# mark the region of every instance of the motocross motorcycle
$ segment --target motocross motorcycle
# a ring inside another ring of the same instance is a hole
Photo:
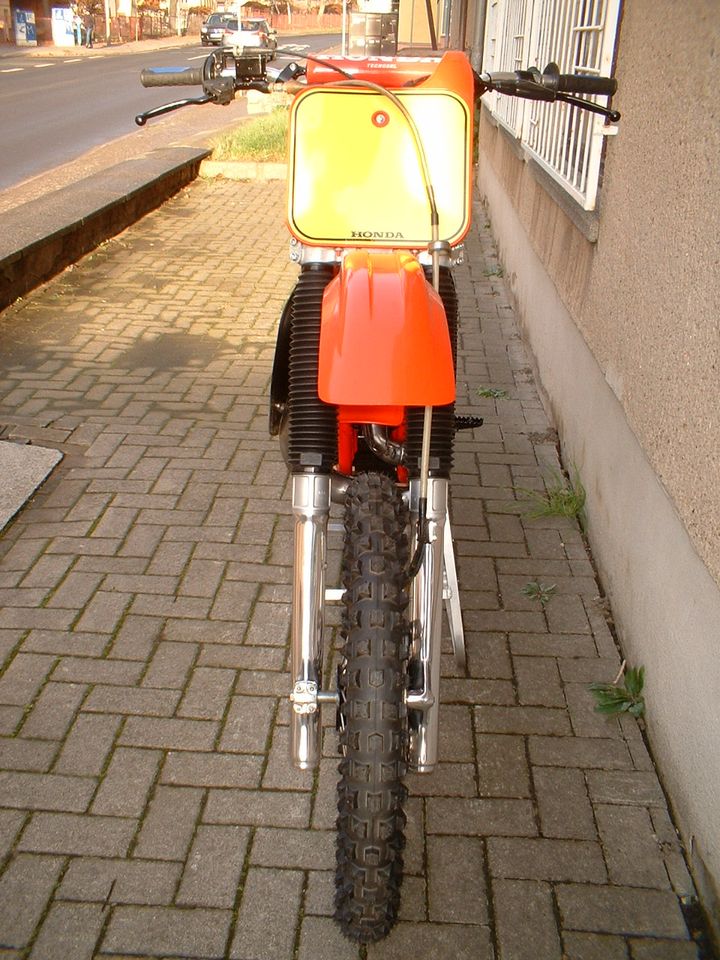
[[[146,111],[137,122],[190,103],[228,103],[238,90],[290,91],[287,219],[291,257],[299,266],[298,280],[281,316],[271,385],[269,430],[279,438],[291,476],[294,535],[290,685],[292,762],[311,771],[321,760],[322,704],[335,710],[340,752],[336,860],[336,918],[347,937],[364,944],[386,937],[397,917],[401,885],[406,771],[432,772],[438,761],[442,611],[446,602],[454,654],[461,667],[466,659],[448,506],[455,432],[480,426],[480,419],[454,415],[458,304],[451,270],[460,259],[471,216],[473,117],[478,98],[488,90],[539,100],[565,101],[617,121],[618,113],[578,95],[611,96],[617,86],[612,78],[560,73],[557,66],[489,75],[475,73],[463,52],[449,51],[441,57],[308,57],[305,68],[292,61],[270,80],[266,60],[258,51],[225,48],[210,55],[201,69],[143,70],[144,85],[202,84],[203,95]],[[325,584],[332,505],[342,513],[341,586]],[[326,654],[325,605],[338,601],[343,605],[341,655],[334,675]]]

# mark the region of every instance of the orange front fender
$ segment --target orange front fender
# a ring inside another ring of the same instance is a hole
[[[410,253],[357,250],[344,257],[341,271],[324,292],[320,342],[318,392],[323,401],[340,406],[417,406],[450,404],[455,398],[455,378],[452,352],[444,307],[439,296],[428,282],[418,261]]]

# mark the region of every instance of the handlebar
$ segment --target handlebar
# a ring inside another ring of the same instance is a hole
[[[202,85],[204,77],[202,68],[192,67],[182,68],[168,67],[144,68],[141,73],[141,84],[146,87],[192,85]]]
[[[305,86],[296,82],[301,75],[312,85],[314,78],[296,63],[290,63],[272,80],[268,78],[266,52],[253,49],[236,50],[232,48],[223,48],[210,54],[202,67],[172,67],[144,69],[140,76],[144,87],[198,85],[203,86],[203,97],[178,101],[164,107],[150,110],[136,117],[136,123],[142,125],[150,118],[192,103],[230,103],[237,91],[254,90],[268,93],[278,89],[293,93]],[[601,115],[614,122],[620,119],[620,113],[586,99],[580,99],[577,95],[611,97],[616,91],[618,82],[613,78],[584,74],[561,74],[556,63],[549,63],[541,74],[537,68],[508,72],[476,74],[476,98],[489,90],[526,99],[553,102],[558,100]],[[321,59],[308,55],[305,59],[325,66],[329,78],[323,74],[324,82],[333,82],[333,76],[350,78],[350,74],[333,63],[328,70],[328,58]],[[421,72],[419,79],[406,81],[413,86],[428,76]],[[423,62],[422,70],[427,69]]]
[[[542,73],[536,68],[491,74],[482,74],[478,78],[483,88],[507,95],[549,102],[559,100],[605,116],[614,122],[620,119],[619,112],[605,108],[591,101],[579,99],[577,95],[603,96],[610,97],[617,91],[617,81],[613,78],[582,74],[561,74],[556,63],[549,63]]]

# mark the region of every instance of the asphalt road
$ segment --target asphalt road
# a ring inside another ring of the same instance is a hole
[[[133,120],[137,113],[185,95],[194,97],[196,88],[144,89],[138,80],[143,66],[200,65],[210,49],[198,45],[115,55],[99,46],[93,55],[56,57],[30,56],[21,52],[0,60],[0,129],[2,133],[0,168],[0,192],[34,178],[41,177],[101,146],[125,137],[128,150],[135,154],[138,147],[148,149],[173,142],[187,142],[192,135],[226,124],[245,115],[245,103],[240,99],[227,108],[210,105],[183,109],[139,130]],[[280,43],[298,52],[326,49],[339,41],[339,36],[323,35],[279,37]]]

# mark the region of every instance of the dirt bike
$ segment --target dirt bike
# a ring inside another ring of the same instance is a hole
[[[479,418],[454,416],[457,302],[452,274],[471,222],[473,116],[478,97],[490,90],[533,99],[568,102],[617,121],[619,114],[575,94],[610,96],[616,88],[614,79],[560,73],[557,66],[492,75],[475,73],[463,53],[450,51],[440,57],[350,58],[334,56],[308,57],[306,68],[291,61],[271,80],[265,59],[250,51],[225,49],[211,54],[201,69],[142,71],[145,86],[202,83],[204,95],[147,111],[137,122],[189,103],[229,102],[238,90],[293,91],[289,122],[288,209],[291,258],[299,264],[299,278],[281,316],[271,385],[269,429],[279,440],[292,477],[294,548],[291,637],[291,754],[298,768],[313,770],[321,757],[321,705],[335,709],[340,753],[338,792],[335,916],[346,936],[363,944],[384,938],[397,920],[401,886],[406,771],[431,772],[438,762],[442,609],[445,600],[455,658],[464,667],[465,647],[448,507],[454,433],[481,425]],[[331,504],[343,510],[342,586],[327,587],[326,573]],[[343,603],[341,657],[332,680],[324,653],[326,603]]]

